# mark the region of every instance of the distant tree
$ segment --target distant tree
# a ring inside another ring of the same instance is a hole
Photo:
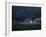
[[[34,17],[32,17],[32,24],[34,20]]]

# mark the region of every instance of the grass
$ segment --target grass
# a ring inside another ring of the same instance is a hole
[[[41,25],[39,24],[22,24],[14,23],[16,24],[12,24],[12,31],[16,31],[23,30],[37,30],[41,29]]]

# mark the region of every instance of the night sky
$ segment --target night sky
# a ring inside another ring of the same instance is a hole
[[[36,18],[41,17],[41,7],[33,7],[21,6],[12,6],[12,20],[21,21],[25,20],[23,19],[32,18]]]

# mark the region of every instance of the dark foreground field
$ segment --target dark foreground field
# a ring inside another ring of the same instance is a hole
[[[16,31],[23,30],[40,30],[41,29],[41,25],[39,24],[21,24],[15,23],[17,24],[12,24],[12,31]]]

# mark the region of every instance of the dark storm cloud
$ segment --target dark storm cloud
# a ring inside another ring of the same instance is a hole
[[[12,6],[12,15],[13,19],[17,20],[18,21],[22,21],[27,18],[32,18],[37,17],[41,17],[41,7],[30,7],[18,6]]]

